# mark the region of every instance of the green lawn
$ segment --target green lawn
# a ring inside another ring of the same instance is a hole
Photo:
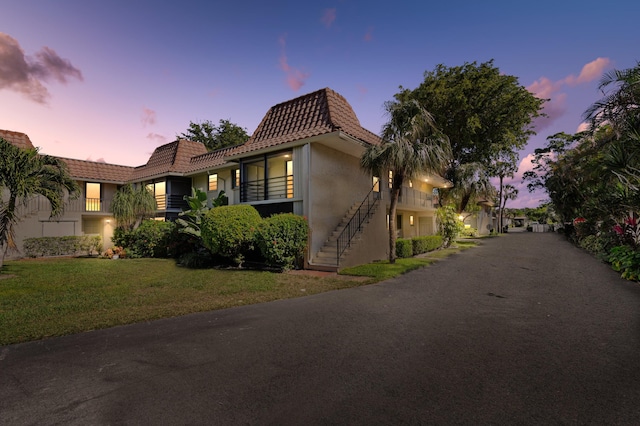
[[[173,260],[157,259],[135,259],[113,260],[93,258],[66,258],[8,261],[0,274],[0,345],[28,341],[155,319],[314,294],[326,291],[364,285],[395,276],[434,262],[434,257],[399,259],[395,265],[381,262],[344,270],[345,275],[320,277],[293,274],[243,270],[218,270],[214,269],[196,270],[178,267]],[[446,255],[452,252],[448,249],[432,253]],[[364,280],[358,276],[370,277]]]

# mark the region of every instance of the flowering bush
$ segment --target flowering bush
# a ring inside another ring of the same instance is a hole
[[[632,212],[629,216],[625,218],[623,222],[618,224],[614,225],[613,230],[619,238],[622,244],[627,244],[635,248],[640,247],[640,224],[636,214]]]
[[[110,248],[105,251],[103,255],[103,257],[105,257],[110,259],[117,258],[115,259],[121,258],[125,258],[126,256],[126,252],[124,248],[119,246],[115,246],[117,247]]]

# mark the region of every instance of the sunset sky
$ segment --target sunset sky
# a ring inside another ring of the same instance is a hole
[[[491,60],[504,73],[518,77],[521,84],[540,97],[551,99],[545,110],[549,118],[537,123],[537,134],[521,154],[526,169],[526,157],[555,132],[575,133],[581,127],[583,111],[601,96],[596,87],[604,71],[634,67],[640,59],[640,2],[633,0],[592,1],[566,0],[526,2],[506,1],[371,1],[337,0],[332,2],[274,1],[169,1],[3,0],[0,15],[0,129],[24,132],[46,154],[135,166],[145,164],[153,150],[186,130],[190,121],[229,119],[252,133],[270,106],[328,86],[347,98],[364,127],[378,134],[385,120],[383,104],[397,92],[400,85],[413,89],[423,80],[423,73],[439,64],[454,66]],[[507,207],[538,206],[545,194],[530,194],[522,187],[518,200]]]

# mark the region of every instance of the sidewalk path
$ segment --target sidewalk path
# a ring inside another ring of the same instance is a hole
[[[480,246],[401,277],[373,285],[293,299],[169,319],[0,348],[0,425],[184,424],[233,425],[355,424],[359,425],[424,424],[510,424],[625,425],[640,424],[640,285],[622,280],[606,266],[554,234],[512,233],[483,241]]]

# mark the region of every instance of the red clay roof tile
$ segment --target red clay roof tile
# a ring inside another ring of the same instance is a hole
[[[252,136],[245,144],[240,146],[229,155],[234,155],[257,150],[333,132],[339,130],[368,144],[378,144],[382,141],[378,136],[362,127],[352,108],[343,96],[329,88],[325,88],[271,107]]]
[[[130,180],[134,168],[129,166],[124,166],[84,160],[71,159],[58,157],[67,164],[68,169],[71,176],[76,179],[86,181],[109,182],[123,184]]]
[[[33,149],[34,147],[28,136],[24,133],[6,130],[0,130],[0,137],[6,140],[16,146],[23,149]]]

